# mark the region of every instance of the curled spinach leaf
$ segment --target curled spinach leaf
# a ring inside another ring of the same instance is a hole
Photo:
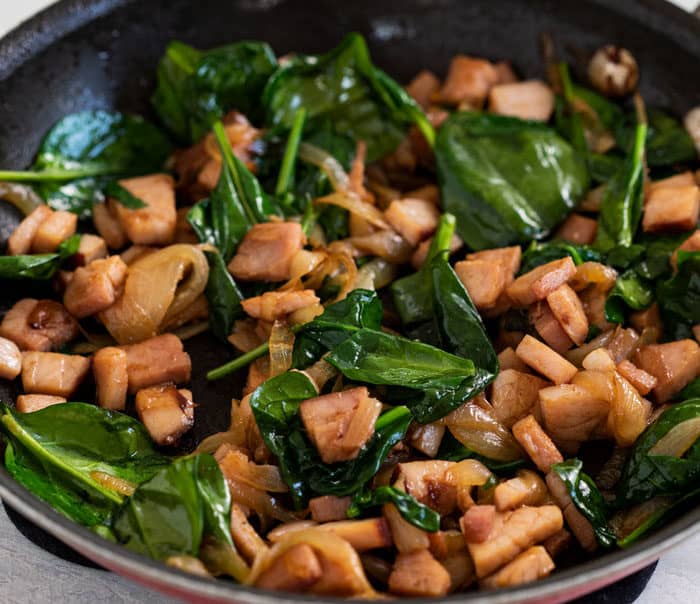
[[[52,278],[58,270],[63,262],[75,254],[78,250],[81,236],[76,234],[61,243],[56,253],[30,255],[0,256],[0,279],[9,279],[14,280],[19,279],[46,280]]]
[[[606,320],[612,323],[623,323],[628,309],[639,310],[646,308],[653,302],[654,296],[652,283],[642,277],[634,270],[630,269],[618,277],[614,286],[611,290],[606,301],[605,310]]]
[[[526,273],[540,265],[568,256],[572,258],[574,262],[577,266],[587,261],[598,262],[602,262],[602,255],[597,251],[585,245],[575,245],[561,241],[541,242],[543,243],[533,241],[523,253],[520,271],[520,275]]]
[[[694,252],[679,251],[677,259],[678,272],[667,280],[659,283],[656,292],[657,299],[664,324],[664,336],[669,340],[681,339],[690,336],[692,326],[700,322],[700,253]]]
[[[382,486],[372,490],[361,491],[355,494],[347,511],[347,518],[355,518],[372,509],[388,503],[394,504],[404,519],[411,524],[428,532],[437,532],[440,527],[440,515],[429,507],[421,503],[408,493],[391,486]]]
[[[566,216],[588,189],[588,177],[585,162],[563,138],[543,123],[509,117],[468,112],[456,112],[439,129],[435,149],[438,174],[445,209],[457,216],[457,232],[472,249],[499,247],[543,237]]]

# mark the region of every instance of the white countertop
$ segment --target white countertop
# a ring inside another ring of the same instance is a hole
[[[59,558],[28,541],[12,524],[2,508],[0,508],[0,602],[7,604],[40,604],[60,602],[75,604],[93,604],[97,602],[119,602],[123,604],[164,604],[171,601],[114,574],[77,565]],[[667,602],[678,604],[695,604],[699,601],[698,590],[700,583],[700,534],[662,557],[647,587],[635,604],[656,604]],[[0,36],[39,10],[51,4],[52,0],[0,0]],[[700,0],[672,0],[687,10],[695,9]]]

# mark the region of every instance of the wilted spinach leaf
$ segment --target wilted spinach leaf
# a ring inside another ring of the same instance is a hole
[[[347,518],[357,518],[365,512],[388,503],[394,504],[404,519],[411,524],[423,530],[430,532],[437,532],[440,527],[440,515],[429,507],[421,503],[408,493],[391,486],[381,486],[373,490],[362,491],[355,494],[347,511]]]
[[[561,241],[537,242],[533,241],[523,253],[520,270],[520,274],[524,274],[541,265],[559,259],[570,256],[577,266],[585,262],[601,262],[602,258],[601,254],[595,250],[585,245],[576,245]]]
[[[122,186],[116,181],[112,181],[106,185],[104,192],[107,196],[121,204],[123,206],[130,209],[139,209],[147,207],[147,204],[141,199],[136,197],[127,189]]]
[[[677,255],[678,272],[669,279],[658,284],[656,292],[659,307],[664,324],[664,338],[671,340],[681,339],[690,336],[692,326],[700,322],[700,253],[681,251]]]
[[[651,282],[642,277],[634,270],[630,269],[619,275],[614,286],[609,292],[605,307],[606,320],[612,323],[623,323],[628,309],[641,310],[652,304],[654,297],[653,286]]]
[[[0,279],[21,279],[44,280],[52,278],[65,260],[74,255],[78,250],[80,242],[80,235],[76,234],[67,239],[59,245],[56,253],[38,254],[32,255],[0,256]]]
[[[243,297],[235,281],[228,271],[222,257],[219,253],[206,251],[210,271],[205,293],[208,303],[210,328],[217,337],[224,340],[231,334],[234,320],[243,314],[240,303]]]
[[[448,118],[439,130],[435,147],[437,167],[444,207],[457,217],[457,232],[472,249],[492,248],[542,238],[569,213],[588,188],[588,177],[585,162],[563,138],[543,123],[502,116],[458,111]]]

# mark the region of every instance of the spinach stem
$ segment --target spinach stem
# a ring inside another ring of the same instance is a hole
[[[571,121],[572,129],[573,145],[578,151],[586,156],[588,155],[588,146],[585,137],[580,115],[576,110],[574,106],[574,101],[575,97],[569,72],[568,65],[564,62],[560,62],[557,67],[563,95]]]
[[[441,217],[433,239],[430,245],[426,260],[423,266],[428,266],[430,261],[441,252],[449,250],[451,241],[456,227],[456,220],[455,216],[449,213],[444,213]]]
[[[317,221],[320,214],[320,210],[314,205],[310,199],[309,200],[301,220],[301,224],[304,235],[308,237]]]
[[[306,116],[306,111],[303,107],[296,111],[293,123],[287,142],[275,190],[275,194],[279,196],[287,192],[291,181],[300,143]]]
[[[57,169],[51,169],[36,171],[14,171],[10,170],[4,171],[0,171],[0,181],[22,182],[61,181],[69,181],[77,179],[114,173],[115,172],[104,167],[94,167],[69,170]]]

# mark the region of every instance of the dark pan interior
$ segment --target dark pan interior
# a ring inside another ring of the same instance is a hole
[[[176,38],[204,48],[241,39],[268,40],[279,55],[289,51],[320,52],[335,46],[347,31],[359,31],[367,37],[375,62],[403,83],[423,67],[443,75],[451,57],[459,52],[497,59],[510,59],[521,76],[544,77],[537,39],[543,31],[552,34],[562,56],[580,68],[592,49],[611,41],[631,49],[642,67],[642,92],[648,103],[666,107],[679,114],[700,102],[700,80],[696,76],[700,59],[700,26],[692,17],[660,0],[476,0],[356,0],[344,3],[321,0],[63,0],[0,42],[0,167],[21,169],[30,163],[42,136],[59,117],[83,109],[110,108],[150,115],[148,99],[154,83],[155,67],[168,40]],[[240,395],[240,375],[207,384],[203,373],[228,359],[232,350],[204,334],[187,343],[194,364],[193,381],[194,399],[199,403],[194,431],[182,445],[187,450],[203,437],[228,425],[231,397]],[[33,287],[0,281],[0,311],[19,297],[39,294]],[[670,535],[700,520],[700,509],[681,518],[646,542],[647,547],[655,546]],[[4,241],[19,220],[19,213],[7,204],[0,204],[0,242]],[[0,386],[0,396],[12,395],[12,391]],[[84,397],[89,400],[93,393],[88,385]],[[1,471],[0,485],[9,478]]]

